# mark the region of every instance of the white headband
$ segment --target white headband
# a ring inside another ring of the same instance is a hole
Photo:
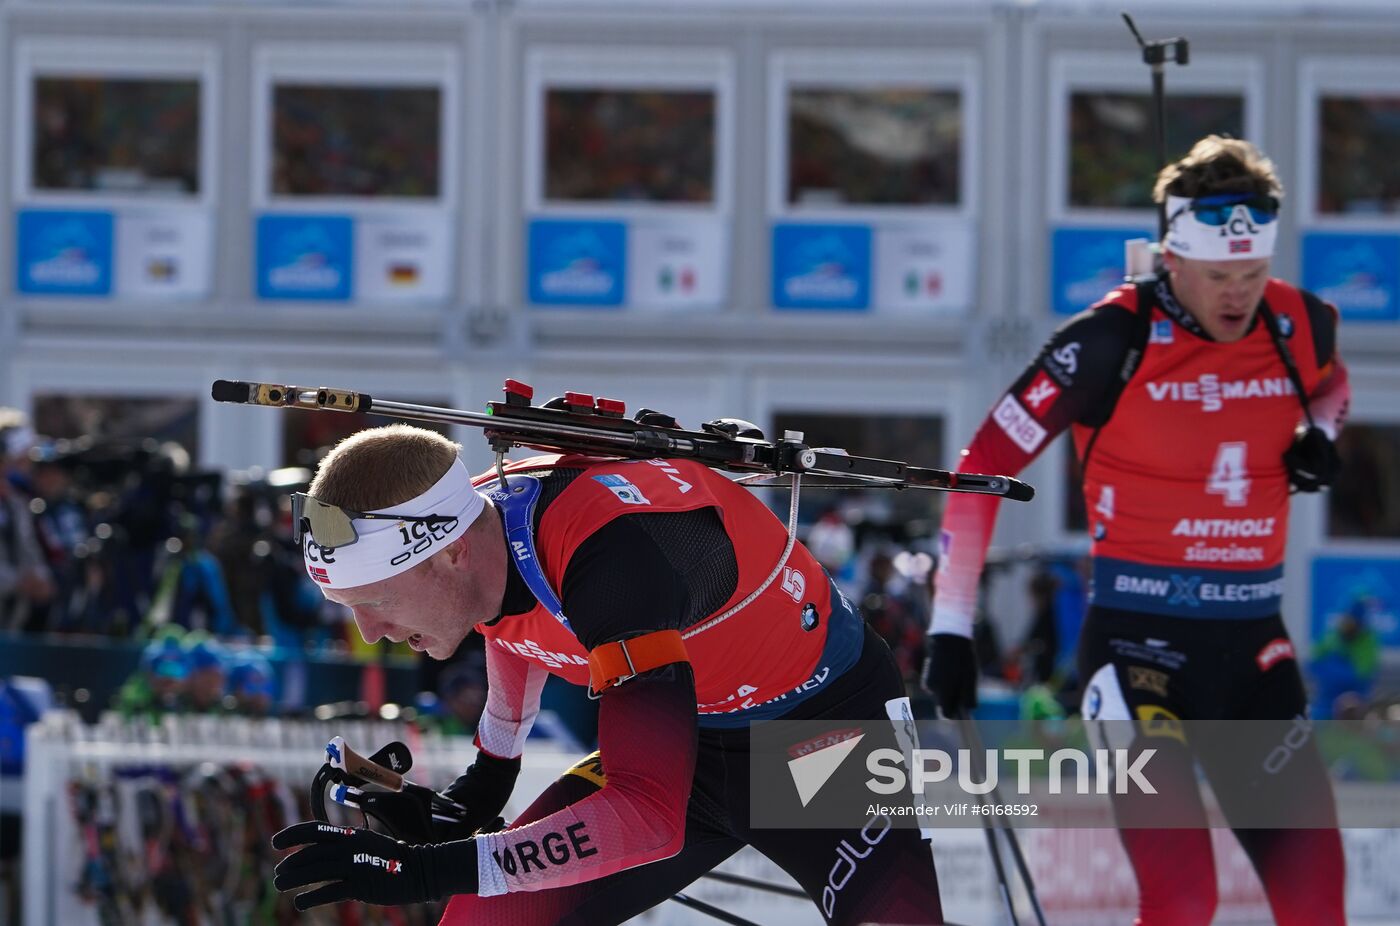
[[[424,493],[404,503],[369,513],[388,513],[412,516],[442,515],[454,519],[429,526],[426,522],[371,519],[356,519],[354,525],[358,538],[355,543],[337,548],[323,548],[316,544],[309,531],[303,536],[303,552],[306,569],[312,579],[325,588],[349,588],[371,584],[407,571],[445,548],[463,534],[483,510],[487,499],[473,488],[468,471],[460,459],[456,459],[446,473]]]
[[[1225,225],[1213,226],[1200,222],[1190,207],[1191,198],[1168,195],[1166,202],[1166,214],[1170,224],[1164,241],[1166,249],[1180,256],[1194,260],[1229,261],[1272,257],[1278,229],[1278,220],[1260,224],[1254,221],[1244,204],[1234,204]]]

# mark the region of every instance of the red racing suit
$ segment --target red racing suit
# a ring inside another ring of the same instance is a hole
[[[698,714],[700,729],[724,729],[778,716],[822,690],[860,656],[864,626],[804,546],[795,544],[780,575],[750,603],[712,628],[699,628],[749,597],[773,571],[787,543],[786,527],[749,491],[697,462],[678,460],[625,461],[551,456],[512,464],[506,492],[486,473],[477,483],[501,508],[516,569],[527,578],[537,599],[532,608],[478,628],[487,637],[488,698],[477,733],[479,747],[500,758],[518,757],[535,716],[546,674],[588,685],[588,651],[605,641],[591,627],[569,622],[561,603],[569,599],[570,566],[583,545],[613,523],[632,514],[663,515],[709,509],[717,513],[734,552],[737,580],[721,604],[687,620],[685,645],[693,678],[693,705],[671,703],[681,696],[673,685],[645,704],[614,710],[630,698],[628,681],[602,695],[599,746],[608,760],[607,787],[530,824],[477,838],[481,897],[575,884],[677,854],[683,843],[687,797],[695,764],[694,721],[680,722]],[[516,490],[528,487],[531,471],[579,471],[542,510],[522,513]],[[665,627],[636,625],[600,635],[613,638]],[[646,602],[632,602],[628,608],[646,613]]]
[[[1092,603],[1078,641],[1085,721],[1137,720],[1140,739],[1155,746],[1168,773],[1155,778],[1177,828],[1133,826],[1130,799],[1114,797],[1122,838],[1140,883],[1138,926],[1206,926],[1214,917],[1217,895],[1210,840],[1194,767],[1199,762],[1226,812],[1247,802],[1278,809],[1278,826],[1235,831],[1258,872],[1279,926],[1340,926],[1343,922],[1343,861],[1326,769],[1314,748],[1301,749],[1282,775],[1267,767],[1269,748],[1282,730],[1306,724],[1304,690],[1280,612],[1290,481],[1282,458],[1303,418],[1302,405],[1279,349],[1262,319],[1239,342],[1216,343],[1176,301],[1166,281],[1123,287],[1061,328],[996,405],[965,452],[962,470],[1016,474],[1064,429],[1071,429],[1084,474],[1084,498],[1093,547]],[[1349,402],[1348,376],[1335,350],[1336,311],[1311,294],[1271,279],[1264,293],[1318,426],[1335,438]],[[932,632],[970,635],[978,585],[998,503],[991,497],[953,495],[945,512]],[[1255,734],[1213,751],[1200,741],[1162,739],[1154,720],[1248,720]],[[1316,814],[1303,826],[1294,817]]]
[[[1290,490],[1282,456],[1303,416],[1299,400],[1265,326],[1257,323],[1241,341],[1225,344],[1208,339],[1175,301],[1164,281],[1141,291],[1151,302],[1146,349],[1125,387],[1120,379],[1124,362],[1137,347],[1139,287],[1123,286],[1061,328],[995,406],[964,453],[961,471],[1017,474],[1062,431],[1070,427],[1084,468],[1084,491],[1095,565],[1092,600],[1099,605],[1172,616],[1226,617],[1263,615],[1278,612]],[[1336,311],[1311,294],[1272,279],[1263,296],[1287,334],[1317,424],[1335,437],[1350,397],[1346,371],[1335,351]],[[993,496],[952,495],[944,518],[932,631],[970,635],[978,585],[999,502]]]

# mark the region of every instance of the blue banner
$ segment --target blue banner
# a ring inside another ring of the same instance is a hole
[[[1052,231],[1051,252],[1051,305],[1056,314],[1073,315],[1093,305],[1124,282],[1125,272],[1124,244],[1134,238],[1156,238],[1150,230],[1129,228],[1057,228]]]
[[[256,228],[256,296],[263,300],[350,301],[353,291],[353,221],[349,216],[327,215],[265,214],[258,217]]]
[[[86,296],[110,296],[113,284],[114,218],[112,212],[44,210],[21,210],[17,216],[16,265],[16,286],[19,293],[27,295]]]
[[[527,251],[528,258],[527,281],[528,301],[534,305],[612,307],[622,306],[626,300],[627,227],[623,222],[607,220],[536,220],[529,221]]]
[[[861,225],[774,224],[772,236],[772,305],[778,309],[867,310],[871,303],[872,233],[870,227]]]
[[[1400,321],[1400,234],[1309,232],[1302,237],[1302,286],[1337,306],[1344,319],[1361,321]]]
[[[1312,640],[1317,641],[1344,615],[1354,616],[1376,633],[1383,645],[1400,648],[1400,558],[1318,556],[1313,559],[1311,590],[1312,595],[1311,622]]]

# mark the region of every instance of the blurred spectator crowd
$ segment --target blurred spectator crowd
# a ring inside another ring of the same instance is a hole
[[[0,410],[0,469],[0,629],[12,632],[103,635],[146,639],[166,625],[231,637],[256,637],[316,626],[327,620],[320,597],[305,579],[291,532],[283,487],[262,476],[226,486],[221,474],[191,470],[186,452],[174,443],[75,440],[49,441],[31,431],[20,414]]]
[[[59,642],[113,638],[142,644],[139,665],[110,704],[129,717],[170,712],[269,714],[315,709],[304,701],[304,658],[320,655],[349,656],[373,668],[388,651],[387,644],[365,645],[345,609],[326,601],[306,575],[291,529],[289,493],[308,484],[312,472],[303,468],[228,474],[194,470],[180,444],[121,440],[51,440],[33,432],[24,414],[0,407],[0,633]],[[415,714],[456,732],[472,732],[485,690],[484,658],[479,647],[465,647],[450,666],[424,666]],[[351,703],[334,707],[345,713],[365,712],[365,704]]]

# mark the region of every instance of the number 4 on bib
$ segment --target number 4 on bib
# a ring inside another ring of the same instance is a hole
[[[1208,494],[1220,495],[1224,504],[1229,507],[1238,507],[1246,505],[1251,481],[1247,474],[1247,444],[1243,442],[1226,442],[1219,445],[1207,482],[1206,490]]]

